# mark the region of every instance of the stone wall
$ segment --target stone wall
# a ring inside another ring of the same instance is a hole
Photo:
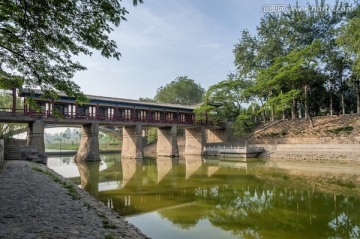
[[[327,144],[251,144],[251,147],[260,147],[266,150],[260,157],[268,157],[275,160],[339,160],[343,160],[360,161],[360,144],[332,144]]]
[[[314,117],[313,119],[314,127],[310,127],[308,119],[300,119],[285,121],[281,121],[265,129],[255,133],[246,139],[247,144],[254,147],[263,147],[267,152],[261,156],[270,157],[276,159],[289,159],[334,160],[360,160],[360,114],[351,114],[353,115]]]
[[[21,159],[21,151],[24,147],[26,144],[26,140],[16,139],[8,139],[4,144],[4,159],[9,160],[17,160]]]
[[[249,144],[359,144],[360,142],[360,135],[358,136],[348,136],[332,137],[328,136],[318,137],[288,137],[268,138],[251,138],[247,140],[248,145]]]

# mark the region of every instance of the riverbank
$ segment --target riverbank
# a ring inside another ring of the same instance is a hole
[[[101,239],[122,238],[148,238],[141,231],[114,212],[70,181],[64,178],[45,166],[25,161],[5,161],[3,166],[0,170],[0,238],[22,239],[39,238],[67,238]]]
[[[313,117],[313,122],[314,126],[310,127],[308,119],[283,120],[276,122],[269,126],[261,128],[246,138],[247,144],[253,147],[259,147],[264,149],[265,153],[260,156],[273,159],[292,160],[339,161],[359,161],[360,157],[360,114],[352,114],[350,115]]]

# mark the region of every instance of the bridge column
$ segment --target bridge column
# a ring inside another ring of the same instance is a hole
[[[98,133],[99,135],[99,127],[98,123],[90,123],[88,124],[82,125],[82,134],[80,143],[79,148],[75,157],[75,160],[79,162],[82,161],[92,162],[101,161],[100,157],[99,146]]]
[[[204,126],[200,128],[195,128],[185,129],[185,155],[201,155],[203,151],[203,148],[206,142],[205,130]]]
[[[134,126],[124,126],[123,129],[123,135],[122,150],[121,155],[122,153],[122,158],[131,158],[142,159],[143,157],[142,136],[142,129],[141,125],[138,125]]]
[[[179,156],[178,146],[177,141],[177,129],[176,125],[171,127],[166,127],[158,128],[157,130],[158,134],[157,145],[157,155],[160,156],[164,156],[175,157]]]
[[[44,134],[44,121],[40,119],[35,120],[29,124],[27,138],[27,145],[31,146],[33,148],[37,148],[39,154],[40,153],[45,153]]]

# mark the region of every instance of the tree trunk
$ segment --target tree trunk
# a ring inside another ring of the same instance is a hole
[[[271,122],[274,122],[275,120],[275,111],[274,106],[271,106]]]
[[[359,82],[357,81],[355,81],[356,96],[357,102],[357,114],[360,114],[360,91]]]
[[[308,110],[308,98],[307,93],[308,87],[306,84],[304,87],[304,103],[305,115],[305,119],[309,117]]]
[[[330,111],[330,115],[332,118],[333,114],[333,102],[332,91],[332,87],[330,90],[330,96],[329,94],[330,100],[330,107],[329,105]]]
[[[295,98],[293,98],[292,103],[291,113],[291,117],[293,120],[296,119],[296,102]]]
[[[341,100],[342,114],[345,115],[345,97],[343,91],[341,94]]]
[[[286,116],[285,118],[285,110],[283,108],[282,113],[282,120],[285,120]]]
[[[304,99],[305,97],[304,103],[305,115],[305,119],[308,118],[310,123],[310,125],[313,129],[314,125],[312,118],[310,114],[308,99],[307,95],[308,87],[306,84],[304,87],[304,92],[305,96]]]
[[[286,106],[285,103],[283,103],[282,108],[282,120],[285,120],[285,110]],[[281,89],[281,95],[283,99],[283,92]]]

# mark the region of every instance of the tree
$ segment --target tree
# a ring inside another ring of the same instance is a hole
[[[348,53],[348,57],[353,61],[352,68],[353,73],[352,80],[352,85],[354,86],[356,94],[357,109],[357,113],[360,113],[360,8],[358,5],[357,11],[357,15],[353,18],[344,26],[340,30],[340,34],[336,41],[340,46],[344,47],[346,53]]]
[[[119,25],[121,20],[126,20],[125,15],[129,12],[121,6],[120,1],[110,0],[85,0],[73,1],[69,0],[55,1],[48,1],[10,0],[0,2],[0,87],[13,78],[22,78],[26,86],[33,87],[39,86],[46,96],[57,97],[56,91],[61,91],[70,96],[77,96],[80,100],[85,97],[81,92],[79,86],[71,80],[75,72],[87,69],[72,58],[80,54],[92,55],[92,49],[99,50],[104,57],[119,59],[121,55],[117,50],[117,43],[109,38],[109,34]],[[144,0],[133,0],[133,4],[142,3]]]
[[[17,130],[24,127],[24,125],[23,124],[11,123],[0,123],[0,138],[10,138],[14,133]],[[6,110],[10,110],[12,107],[13,102],[13,98],[10,93],[4,90],[0,90],[0,108],[1,108],[6,111]],[[20,98],[15,99],[17,100],[16,104],[20,107],[24,106]]]
[[[141,97],[140,96],[139,101],[146,102],[156,102],[156,100],[152,98],[146,97]]]
[[[207,91],[204,98],[204,103],[195,110],[195,113],[199,116],[207,114],[209,119],[215,123],[220,121],[233,122],[234,127],[238,133],[242,133],[251,129],[253,112],[246,111],[246,104],[249,103],[252,98],[252,93],[250,90],[252,86],[252,81],[244,78],[245,77],[230,74],[227,80],[218,83],[210,87]]]
[[[186,76],[182,76],[177,78],[169,84],[165,86],[158,89],[155,97],[154,98],[157,102],[166,103],[180,104],[187,105],[191,105],[201,103],[204,95],[205,91],[200,85],[195,83],[194,80],[190,79]]]

